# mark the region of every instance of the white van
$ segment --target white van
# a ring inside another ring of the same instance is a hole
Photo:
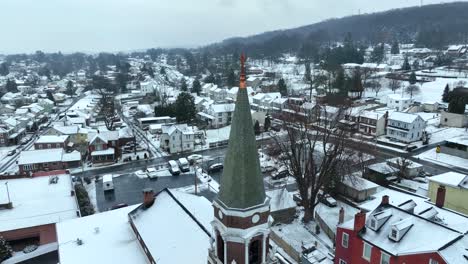
[[[168,162],[169,166],[169,171],[170,171],[172,175],[179,175],[180,173],[179,167],[176,161],[172,160],[171,160]]]
[[[182,172],[186,172],[190,171],[190,166],[188,160],[185,158],[180,158],[179,157],[178,162],[180,169]]]
[[[112,174],[107,174],[103,176],[103,190],[106,191],[110,191],[114,190],[113,179]]]

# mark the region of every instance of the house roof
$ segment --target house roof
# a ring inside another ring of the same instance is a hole
[[[370,181],[358,176],[353,175],[349,175],[345,177],[344,176],[342,183],[343,184],[358,191],[361,191],[373,189],[378,187],[380,186]]]
[[[466,189],[468,189],[468,176],[460,173],[454,172],[448,172],[442,174],[430,177],[427,179],[430,181],[457,188],[458,187]]]
[[[362,239],[395,256],[431,252],[435,252],[462,237],[462,233],[458,232],[443,225],[437,224],[417,215],[411,213],[392,205],[381,205],[374,210],[368,216],[387,210],[391,210],[391,215],[385,223],[384,222],[376,232],[368,225],[365,232],[358,233]],[[394,241],[388,238],[394,228],[399,228],[403,229],[410,228],[406,233],[401,233],[399,241]],[[369,216],[367,222],[369,224]]]
[[[67,135],[72,135],[77,134],[79,130],[79,126],[73,125],[71,126],[54,126],[53,129],[62,134]]]
[[[53,135],[42,135],[44,136],[40,136],[39,138],[35,143],[43,144],[44,143],[63,143],[67,140],[69,136],[67,135],[61,135],[57,136]]]
[[[450,138],[452,139],[447,139],[446,142],[456,143],[457,144],[461,145],[468,146],[468,136],[459,136],[461,137]]]
[[[57,226],[57,238],[59,245],[59,251],[60,263],[67,264],[95,263],[106,264],[113,264],[117,260],[121,263],[145,264],[149,263],[145,254],[128,222],[128,213],[138,207],[138,205],[134,205],[118,209],[104,212],[81,218],[60,222]],[[82,240],[83,244],[79,245],[75,242],[78,238]]]
[[[171,191],[165,189],[156,195],[154,204],[148,208],[141,206],[130,212],[129,216],[146,247],[158,264],[186,263],[201,264],[205,264],[208,258],[208,250],[210,246],[210,239],[212,227],[210,223],[213,218],[213,212],[212,205],[206,198],[181,192]]]
[[[293,198],[292,194],[288,192],[286,188],[281,188],[283,189],[278,189],[269,191],[265,194],[270,198],[270,210],[273,212],[291,208],[295,208],[297,205]]]
[[[391,120],[400,121],[406,123],[413,123],[416,119],[420,118],[419,115],[400,112],[393,112],[389,115],[389,119]]]
[[[235,104],[213,104],[209,107],[211,107],[212,111],[216,113],[233,112],[235,107]]]
[[[8,182],[8,190],[10,195],[10,199],[13,205],[13,209],[6,209],[0,210],[0,232],[60,222],[69,219],[76,218],[78,209],[74,196],[70,195],[73,189],[70,175],[57,175],[58,179],[57,183],[50,183],[50,177],[41,177],[1,180],[0,183],[0,199],[1,203],[8,202],[5,182]]]
[[[44,149],[38,150],[22,151],[20,154],[18,161],[18,165],[31,164],[42,163],[53,162],[57,162],[62,160],[63,149],[59,148],[54,148],[56,149]]]

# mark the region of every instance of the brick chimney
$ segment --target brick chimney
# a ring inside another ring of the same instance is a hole
[[[442,208],[444,206],[445,200],[446,190],[444,186],[439,186],[437,190],[436,201],[436,206],[440,208]]]
[[[357,232],[361,231],[365,226],[366,218],[366,213],[362,211],[360,211],[355,215],[354,226],[354,231]]]
[[[383,197],[382,195],[381,205],[388,205],[389,203],[389,197],[388,195],[384,195]]]
[[[342,206],[339,211],[339,217],[338,224],[342,224],[344,221],[344,209]]]
[[[146,208],[148,208],[152,206],[155,200],[154,192],[153,189],[149,188],[147,188],[143,190],[143,206]]]

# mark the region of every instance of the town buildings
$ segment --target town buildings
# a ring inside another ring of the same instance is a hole
[[[411,114],[400,112],[394,112],[389,115],[386,134],[388,138],[403,142],[408,143],[416,141],[421,140],[426,127],[426,123],[421,117],[416,114]]]
[[[468,177],[467,175],[455,172],[448,172],[439,175],[433,176],[428,178],[429,182],[429,188],[428,195],[433,203],[437,202],[438,195],[444,207],[452,209],[463,214],[468,215]]]

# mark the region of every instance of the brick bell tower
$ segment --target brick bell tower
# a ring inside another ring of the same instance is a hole
[[[265,194],[263,179],[261,173],[247,91],[246,87],[245,56],[241,55],[241,69],[240,82],[230,134],[228,150],[226,154],[223,173],[220,184],[220,189],[217,199],[213,202],[214,212],[214,218],[212,222],[214,238],[209,254],[208,263],[213,264],[262,264],[271,263],[268,256],[270,225],[269,221],[270,209],[269,201]]]

